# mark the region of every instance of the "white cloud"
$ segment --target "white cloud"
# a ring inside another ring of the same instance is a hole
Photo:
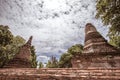
[[[43,61],[41,62],[46,63],[46,60],[47,62],[50,58],[46,56],[38,56],[37,59],[37,61]]]

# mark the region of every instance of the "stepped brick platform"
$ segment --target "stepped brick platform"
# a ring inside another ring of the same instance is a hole
[[[113,69],[91,69],[93,68],[89,69],[85,69],[71,68],[43,68],[39,69],[31,68],[16,68],[12,69],[12,68],[10,69],[0,69],[0,80],[120,80],[120,69],[115,68]]]

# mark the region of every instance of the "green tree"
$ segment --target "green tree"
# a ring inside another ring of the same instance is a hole
[[[9,27],[7,26],[0,25],[0,44],[1,46],[5,46],[11,44],[13,40],[13,36],[11,32],[9,31]]]
[[[11,44],[10,43],[11,48],[12,46],[11,51],[12,54],[11,59],[13,55],[17,54],[19,52],[19,48],[23,45],[25,44],[25,39],[20,36],[17,36],[13,37],[13,40]]]
[[[101,18],[103,23],[105,24],[103,25],[109,25],[109,31],[108,35],[110,39],[110,43],[113,45],[118,47],[119,49],[120,45],[119,47],[120,40],[119,36],[120,38],[120,0],[97,0],[97,4],[96,7],[97,11],[96,18]]]
[[[42,62],[39,63],[39,68],[43,68],[44,66]]]
[[[23,45],[24,43],[25,45],[26,40],[22,37],[17,35],[17,37],[16,35],[13,39],[13,43],[11,43],[19,47]]]
[[[67,52],[73,55],[79,54],[82,53],[83,49],[83,45],[79,44],[75,44],[77,45],[73,45],[72,47],[68,48],[68,51]]]
[[[12,33],[10,31],[8,26],[6,26],[0,25],[0,67],[3,67],[8,61],[12,59],[15,54],[18,53],[20,45],[23,45],[25,41],[22,37],[18,36],[14,37]]]
[[[46,68],[51,68],[51,61],[49,59],[46,65]]]
[[[115,36],[111,38],[109,42],[110,44],[120,49],[120,36],[115,37],[117,36]]]
[[[57,57],[52,56],[50,60],[49,59],[46,65],[47,68],[58,68],[58,62],[56,58]]]
[[[59,62],[59,68],[68,68],[72,67],[71,61],[72,55],[69,53],[65,53],[61,55]]]
[[[12,34],[9,30],[9,27],[7,26],[0,25],[0,67],[4,67],[2,66],[7,62],[9,57],[8,54],[12,54],[9,52],[11,49],[10,43],[11,45],[13,40],[13,35]]]
[[[83,49],[83,45],[79,44],[75,44],[77,45],[73,45],[73,46],[67,49],[69,50],[65,53],[61,55],[59,62],[59,67],[62,68],[68,68],[72,67],[71,60],[73,56],[74,58],[74,55],[77,55],[82,53]]]
[[[96,18],[101,18],[104,24],[107,25],[111,25],[110,28],[110,33],[112,33],[116,34],[120,33],[120,0],[97,0],[97,6],[96,4],[97,11]]]
[[[31,46],[30,51],[31,49],[31,63],[33,68],[36,68],[37,67],[37,63],[36,58],[35,50],[34,46]]]

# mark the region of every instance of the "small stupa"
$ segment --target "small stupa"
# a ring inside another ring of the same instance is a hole
[[[24,46],[21,46],[19,51],[18,54],[16,54],[14,58],[8,62],[9,63],[5,65],[4,68],[31,68],[32,67],[31,64],[30,60],[31,56],[31,51],[30,50],[32,39],[32,35],[27,42],[26,43],[26,44],[22,45]]]

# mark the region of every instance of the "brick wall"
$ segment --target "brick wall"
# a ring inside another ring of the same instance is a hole
[[[120,68],[109,69],[105,70],[107,69],[86,69],[70,68],[44,68],[40,69],[30,68],[17,68],[15,69],[0,69],[0,80],[120,80]]]

